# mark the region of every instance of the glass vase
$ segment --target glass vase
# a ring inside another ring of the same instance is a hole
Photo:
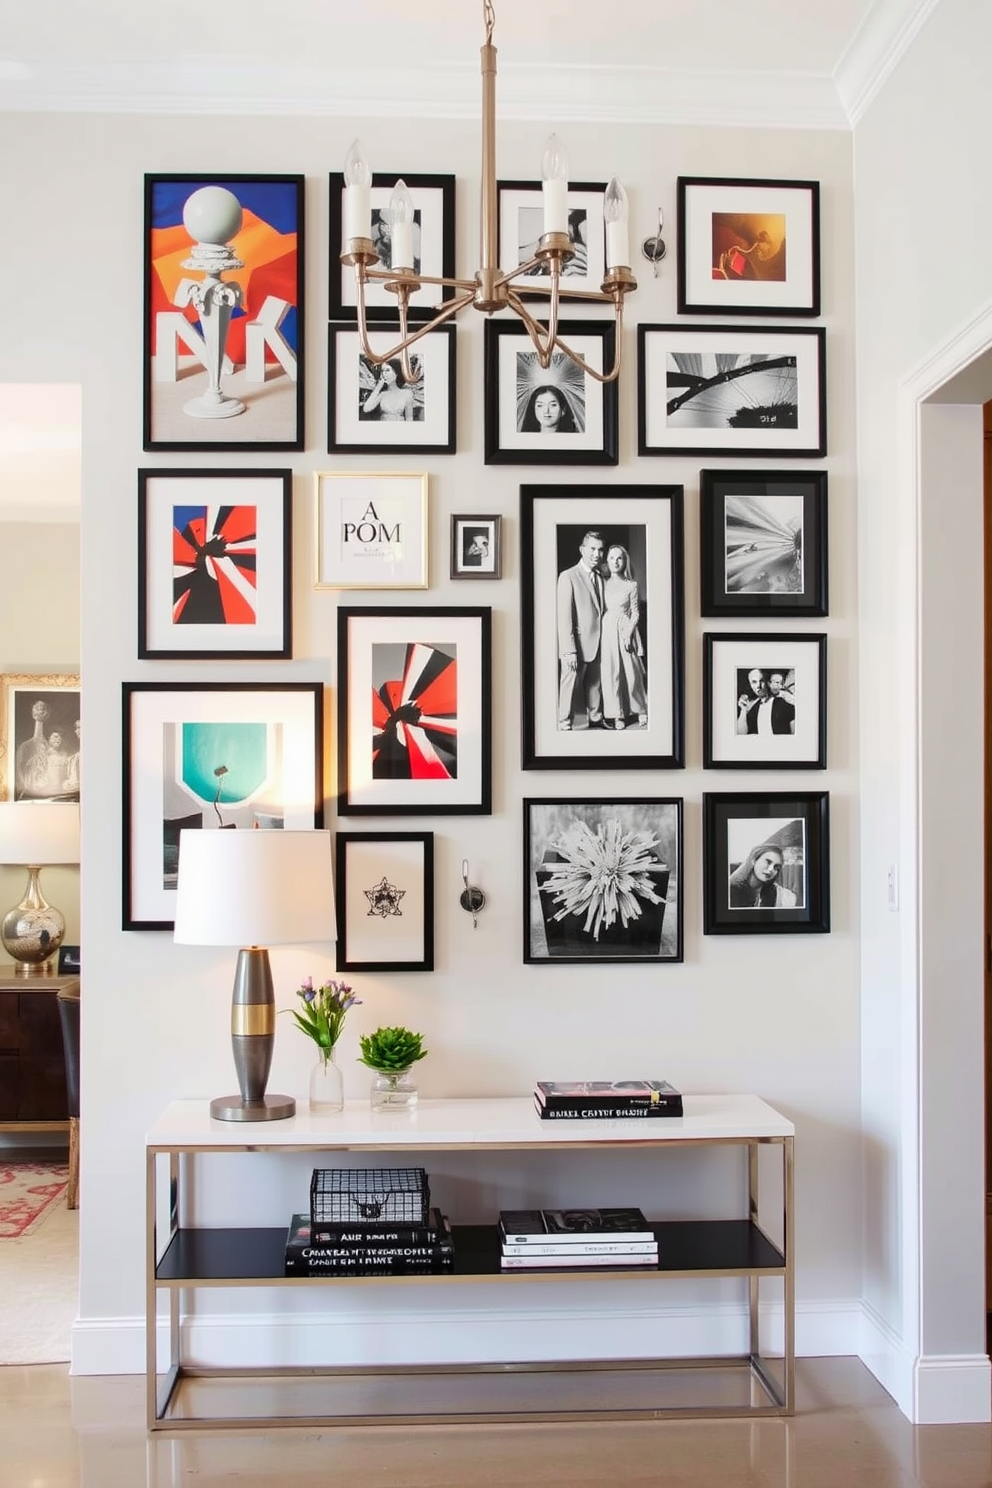
[[[309,1110],[315,1114],[328,1114],[342,1111],[344,1105],[342,1073],[336,1062],[335,1047],[328,1050],[320,1049],[318,1060],[311,1070],[309,1086]]]
[[[371,1106],[373,1110],[412,1110],[417,1106],[418,1092],[409,1068],[397,1071],[375,1071],[370,1092]]]

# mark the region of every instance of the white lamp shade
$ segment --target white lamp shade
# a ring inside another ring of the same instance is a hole
[[[78,864],[80,860],[80,829],[79,804],[74,802],[0,802],[0,863],[31,866]]]
[[[277,829],[181,830],[174,930],[174,941],[188,944],[242,946],[333,941],[336,937],[330,831],[289,831]]]

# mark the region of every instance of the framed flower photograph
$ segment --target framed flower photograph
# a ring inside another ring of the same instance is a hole
[[[612,799],[524,799],[524,962],[531,963],[682,961],[683,955],[682,868],[682,799]]]
[[[414,272],[433,278],[452,278],[455,272],[455,175],[406,173],[390,174],[374,173],[370,189],[371,217],[371,239],[379,256],[375,270],[392,270],[391,224],[389,202],[394,188],[402,178],[414,200]],[[354,267],[340,264],[340,255],[345,249],[343,237],[345,180],[342,172],[329,174],[330,227],[329,234],[329,282],[328,313],[331,320],[357,317],[357,293]],[[455,296],[454,287],[429,284],[417,290],[411,297],[408,314],[410,322],[428,321],[442,302]],[[397,297],[385,288],[385,280],[371,280],[366,287],[366,312],[368,321],[397,319]]]
[[[491,808],[491,612],[489,608],[338,608],[338,770],[339,810],[342,815],[490,815]]]
[[[429,971],[434,969],[434,835],[429,832],[339,832],[336,836],[336,897],[337,919],[336,967],[338,971]]]
[[[480,516],[453,514],[450,520],[450,579],[497,579],[501,577],[502,559],[502,517],[498,515]]]
[[[423,589],[428,587],[429,490],[427,473],[324,471],[314,475],[315,511],[315,589]]]
[[[563,265],[560,282],[563,291],[599,292],[605,275],[605,234],[604,203],[606,183],[570,183],[567,191],[568,233],[573,249],[573,256]],[[500,270],[511,274],[533,257],[544,230],[544,207],[541,181],[499,181],[497,185],[498,201],[498,253]],[[524,287],[531,280],[536,290],[550,288],[550,273],[546,264],[538,264],[516,281],[524,298],[534,298]]]
[[[521,607],[524,769],[605,770],[679,768],[684,764],[683,494],[681,486],[611,485],[521,486]]]
[[[485,396],[485,462],[491,464],[574,465],[616,465],[618,461],[618,381],[602,384],[560,350],[553,352],[549,366],[543,369],[524,324],[518,320],[504,322],[489,319],[484,328]],[[613,365],[616,331],[613,322],[577,321],[559,323],[560,336],[593,368],[602,373]]]
[[[705,768],[826,768],[827,727],[827,637],[822,634],[775,634],[764,632],[753,634],[704,634],[704,719],[703,760]]]
[[[456,435],[456,332],[453,326],[443,327],[421,338],[409,352],[409,378],[404,374],[402,357],[395,356],[378,365],[364,356],[355,324],[338,323],[328,327],[328,449],[329,453],[454,454]],[[398,329],[378,329],[369,331],[369,342],[376,355],[392,349],[400,338]]]
[[[827,933],[830,925],[829,838],[829,792],[728,794],[703,793],[704,934],[730,934]]]
[[[44,674],[14,673],[0,675],[0,800],[80,800],[80,677],[76,674],[48,673]]]
[[[292,654],[292,472],[288,470],[191,470],[141,469],[138,473],[138,658],[143,659],[289,658]]]
[[[815,316],[820,313],[819,182],[791,180],[678,177],[678,309],[680,313],[732,315]]]
[[[828,614],[827,472],[823,471],[785,471],[781,472],[704,470],[700,471],[701,614],[707,616],[771,617],[776,616],[824,616]]]
[[[643,455],[693,455],[821,457],[827,453],[825,330],[821,327],[735,328],[713,325],[702,327],[638,325],[638,454]]]

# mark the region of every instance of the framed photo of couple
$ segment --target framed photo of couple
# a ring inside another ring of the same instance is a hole
[[[485,462],[491,464],[570,465],[616,465],[618,461],[618,381],[603,384],[559,349],[553,352],[548,368],[543,368],[523,322],[486,320],[484,344],[485,378]],[[560,337],[598,372],[608,372],[613,365],[617,331],[611,321],[564,321],[559,324]]]
[[[372,241],[378,254],[377,270],[392,269],[390,198],[398,181],[402,178],[414,200],[414,272],[434,278],[455,276],[455,175],[403,173],[384,174],[374,173],[370,189]],[[329,286],[328,311],[330,319],[357,318],[357,288],[354,268],[339,263],[343,246],[343,210],[345,183],[343,172],[329,175]],[[418,289],[411,297],[408,315],[410,323],[429,320],[443,301],[454,297],[454,287],[431,284]],[[396,320],[397,297],[386,289],[384,280],[369,281],[365,292],[367,321]]]
[[[821,769],[826,768],[826,675],[827,637],[822,634],[761,634],[705,634],[704,638],[704,723],[703,762],[705,768],[798,768]]]
[[[701,615],[725,617],[824,616],[828,615],[828,582],[827,472],[823,471],[736,471],[703,469],[700,478]]]
[[[0,674],[0,800],[23,801],[79,800],[80,786],[80,677],[76,674],[18,674]]]
[[[828,933],[830,926],[829,840],[829,792],[722,794],[703,793],[704,934]]]
[[[521,486],[523,769],[639,769],[682,768],[684,763],[683,494],[682,486],[595,485]]]

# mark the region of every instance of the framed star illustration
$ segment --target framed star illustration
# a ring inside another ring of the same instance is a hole
[[[337,931],[337,971],[430,971],[434,968],[433,833],[414,832],[404,833],[338,833],[336,839]]]

